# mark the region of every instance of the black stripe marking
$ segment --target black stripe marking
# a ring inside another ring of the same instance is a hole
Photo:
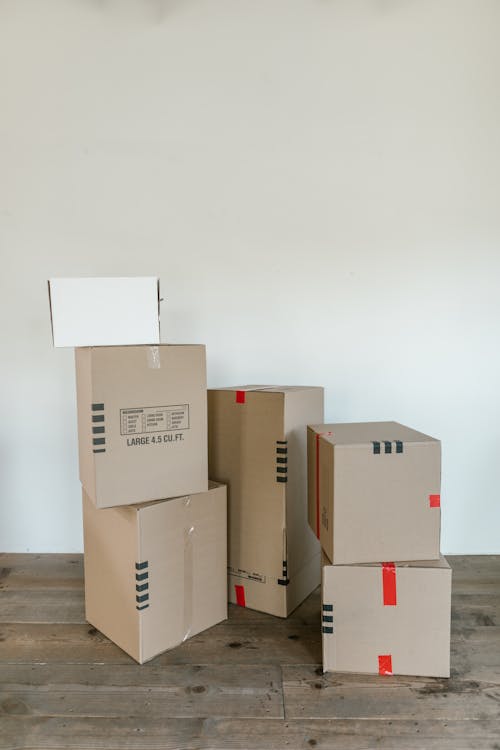
[[[287,468],[286,466],[282,467],[283,466],[277,466],[276,469],[277,473],[287,473]]]
[[[104,445],[105,443],[105,438],[93,438],[93,445]]]
[[[277,476],[276,479],[276,481],[282,483],[286,483],[287,481],[287,477],[285,476]]]
[[[105,427],[103,426],[94,426],[92,429],[93,434],[101,434],[105,432]]]
[[[147,593],[140,596],[136,596],[136,601],[137,603],[141,603],[149,600],[149,593]]]
[[[280,440],[276,440],[277,444],[283,445],[287,445],[287,440],[282,441]]]
[[[140,606],[136,606],[136,609],[140,611],[145,609],[149,607],[149,604],[147,604]]]
[[[104,422],[104,415],[92,415],[92,422],[96,423],[99,422]]]
[[[143,591],[148,590],[149,586],[149,583],[147,582],[139,585],[136,584],[136,591],[139,592]]]
[[[287,448],[279,448],[279,446],[276,450],[277,454],[282,454],[286,455],[287,453]]]
[[[277,464],[278,463],[286,464],[287,462],[287,457],[277,457],[276,460]]]
[[[93,403],[91,409],[92,407],[92,411],[103,411],[104,409],[104,403]]]
[[[93,449],[93,453],[102,453],[106,452],[106,449]]]
[[[136,570],[142,570],[148,567],[148,561],[143,561],[145,562],[136,562],[135,565]]]
[[[143,573],[136,573],[136,581],[141,581],[147,579],[149,575],[148,571],[147,571]]]
[[[329,626],[323,626],[322,628],[322,632],[328,634],[333,634],[333,627]]]
[[[279,585],[287,586],[290,582],[288,578],[284,577],[286,578],[278,579],[277,581]]]
[[[323,604],[323,611],[327,611],[329,612],[333,611],[333,605],[331,604]]]
[[[324,622],[333,623],[333,615],[323,615],[322,620]]]

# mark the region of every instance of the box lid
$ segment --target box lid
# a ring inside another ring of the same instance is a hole
[[[389,442],[401,441],[405,443],[439,443],[437,439],[393,421],[374,422],[309,425],[309,428],[321,434],[322,439],[334,445],[365,445],[377,441],[381,443],[388,441]]]
[[[159,304],[159,281],[157,277],[106,277],[100,278],[88,277],[86,278],[53,278],[48,281],[49,298],[53,343],[55,347],[73,347],[123,345],[160,344]]]
[[[301,391],[318,390],[323,388],[320,386],[305,386],[297,385],[293,386],[287,385],[243,385],[239,386],[235,386],[209,389],[216,391],[239,391],[252,392],[257,391],[282,393]]]

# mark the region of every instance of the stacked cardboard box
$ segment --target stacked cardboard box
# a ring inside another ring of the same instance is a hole
[[[440,556],[440,504],[441,452],[438,440],[394,422],[347,424],[317,424],[308,426],[308,519],[323,548],[322,599],[323,670],[449,677],[450,646],[451,571],[444,557]]]
[[[95,336],[101,345],[75,348],[80,476],[83,492],[85,595],[87,620],[141,663],[226,618],[227,614],[226,487],[208,481],[206,360],[203,345],[164,345],[157,343],[158,327],[133,329],[131,336],[150,338],[152,344],[135,345],[109,298],[118,290],[125,300],[134,287],[132,279],[125,279],[126,295],[119,280],[79,280],[70,280],[72,307],[91,303],[101,310],[96,329],[86,329],[76,311],[71,314],[81,323],[75,341],[88,344]],[[63,279],[50,285],[54,339],[71,346],[71,332],[64,329],[65,311]],[[98,326],[109,307],[113,312],[111,324]],[[111,345],[114,339],[127,345]],[[157,296],[156,282],[151,288]]]
[[[320,547],[307,522],[307,466],[306,427],[309,422],[323,420],[323,389],[316,387],[270,386],[240,386],[208,391],[209,439],[209,468],[210,476],[228,485],[229,569],[229,600],[234,603],[285,618],[309,594],[316,588],[320,580]]]

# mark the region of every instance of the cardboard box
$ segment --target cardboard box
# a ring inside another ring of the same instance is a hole
[[[325,565],[323,569],[322,592],[322,621],[323,667],[325,672],[331,671],[410,675],[433,677],[450,677],[450,663],[451,568],[442,556],[438,561],[352,565]]]
[[[209,464],[210,476],[228,485],[229,565],[229,601],[285,618],[320,583],[320,548],[307,523],[306,482],[306,426],[308,422],[321,420],[323,413],[323,389],[310,387],[264,386],[242,386],[237,388],[209,390]]]
[[[206,381],[205,347],[196,345],[180,346],[179,345],[79,348],[75,350],[76,365],[80,477],[87,493],[100,508],[123,505],[207,491],[208,484]]]
[[[309,522],[329,559],[335,564],[392,560],[430,560],[439,558],[440,528],[441,445],[438,440],[394,422],[310,425],[308,431]]]
[[[83,491],[85,597],[86,617],[89,622],[141,664],[227,618],[226,487],[212,483],[208,492],[190,496],[125,507],[99,510]]]
[[[159,283],[157,277],[143,277],[131,278],[60,278],[50,279],[48,283],[53,342],[55,347],[155,344],[160,343],[159,312]]]

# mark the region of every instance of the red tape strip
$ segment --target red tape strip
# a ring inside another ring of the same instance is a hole
[[[316,449],[315,464],[316,486],[316,535],[319,540],[320,536],[320,503],[319,480],[319,469],[320,465],[319,460],[319,455],[320,437],[324,435],[332,436],[332,432],[328,431],[330,432],[316,433]]]
[[[392,666],[392,655],[378,655],[379,673],[381,675],[393,675]]]
[[[382,564],[383,600],[384,606],[394,606],[397,604],[396,583],[396,568],[394,562],[387,562]]]
[[[430,494],[429,497],[429,503],[431,508],[438,507],[440,507],[440,494]]]
[[[235,589],[237,605],[240,606],[244,607],[246,606],[245,599],[245,593],[244,586],[242,585],[236,585],[235,583]]]
[[[245,391],[237,390],[236,393],[236,403],[245,403]]]

